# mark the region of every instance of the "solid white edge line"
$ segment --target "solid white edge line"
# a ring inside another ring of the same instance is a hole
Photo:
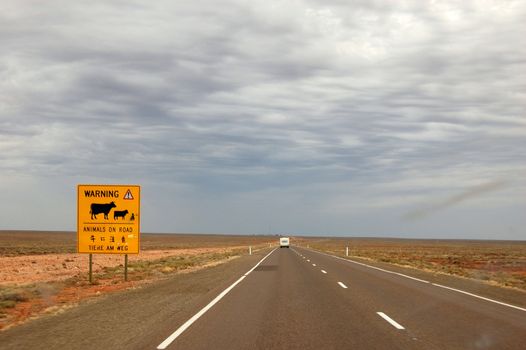
[[[519,307],[511,304],[509,304],[492,299],[488,298],[468,292],[454,288],[439,284],[433,283],[431,284],[434,285],[434,286],[465,294],[473,297],[505,306],[519,310],[524,311],[526,311],[526,308]]]
[[[314,250],[310,249],[313,251],[317,253],[335,258],[356,264],[380,271],[391,274],[398,275],[402,277],[414,280],[420,282],[429,284],[431,282],[421,279],[417,278],[400,273],[384,269],[370,265],[363,263],[358,262],[348,259],[347,259],[337,256],[332,255]]]
[[[405,328],[395,321],[385,314],[386,313],[381,312],[377,312],[378,315],[380,316],[389,323],[396,328],[400,330],[404,330]]]
[[[432,283],[428,281],[420,279],[400,273],[387,270],[366,264],[343,258],[322,252],[312,249],[308,249],[317,253],[331,257],[345,261],[363,266],[374,269],[391,274],[393,274],[420,282],[430,284],[434,286],[454,291],[477,298],[490,302],[522,311],[526,312],[526,308],[523,308],[515,305],[509,304],[496,300],[474,294],[469,292],[454,288],[443,285]]]
[[[230,286],[222,292],[207,305],[203,308],[197,313],[188,320],[158,346],[157,349],[162,350],[169,346],[172,342],[188,328],[198,319],[217,303],[249,274],[263,262],[268,256],[274,252],[278,248],[276,248],[273,250],[263,258],[250,270],[246,273]]]
[[[348,288],[344,283],[340,282],[337,283],[343,288],[346,289]]]
[[[328,273],[324,270],[321,270],[322,273],[326,274]]]

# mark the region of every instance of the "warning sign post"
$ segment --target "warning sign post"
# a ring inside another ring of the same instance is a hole
[[[103,254],[138,254],[140,239],[140,186],[136,185],[78,185],[77,223],[78,253]]]
[[[89,282],[92,283],[92,268],[93,254],[125,254],[124,277],[127,282],[128,254],[138,254],[140,239],[140,186],[136,185],[77,185],[77,252],[82,253],[89,253]]]

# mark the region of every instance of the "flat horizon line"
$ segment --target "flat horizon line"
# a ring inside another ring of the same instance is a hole
[[[191,232],[141,232],[141,235],[204,235],[227,236],[245,236],[247,237],[254,236],[273,237],[286,236],[309,239],[338,239],[379,240],[411,240],[434,241],[480,241],[503,242],[517,242],[526,243],[526,240],[511,239],[473,238],[451,238],[429,237],[415,237],[385,236],[381,235],[375,236],[364,236],[342,235],[330,235],[326,236],[288,233],[279,234],[259,233],[247,233],[243,234],[237,233],[221,233]],[[27,233],[66,233],[77,234],[77,231],[63,230],[41,230],[19,229],[0,229],[0,233],[12,232]]]

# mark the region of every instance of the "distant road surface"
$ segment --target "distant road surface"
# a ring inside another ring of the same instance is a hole
[[[526,349],[526,311],[490,302],[432,285],[423,280],[417,280],[356,264],[305,249],[279,249],[266,258],[259,266],[205,314],[169,345],[168,349],[342,349]]]
[[[35,321],[0,334],[0,348],[21,349],[31,345],[35,348],[108,349],[328,349],[526,349],[526,309],[470,295],[419,279],[351,262],[299,247],[275,249],[262,260],[262,255],[241,259],[197,274],[189,281],[180,277],[130,293],[110,296],[104,300],[81,306],[64,314]]]

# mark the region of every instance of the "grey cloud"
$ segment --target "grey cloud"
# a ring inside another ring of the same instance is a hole
[[[6,2],[0,23],[0,78],[0,170],[10,174],[25,173],[37,180],[51,176],[61,179],[95,179],[108,182],[131,180],[181,191],[195,204],[190,215],[205,217],[220,204],[211,199],[207,211],[199,212],[199,203],[209,195],[232,201],[227,207],[239,208],[233,197],[251,201],[261,196],[272,213],[271,196],[283,194],[283,202],[294,203],[302,192],[319,206],[304,208],[306,216],[317,217],[324,205],[341,214],[337,217],[326,212],[326,219],[340,223],[332,227],[338,232],[346,232],[345,209],[357,201],[364,208],[394,207],[399,215],[388,215],[394,220],[421,198],[468,187],[472,183],[513,176],[523,168],[524,128],[524,85],[520,77],[526,65],[526,51],[518,44],[526,31],[523,21],[526,5],[489,0],[487,8],[476,3],[414,1],[402,4],[371,1],[216,2],[196,3],[157,2],[149,4],[138,1],[129,4],[98,2],[88,4],[51,1],[44,10],[31,3]],[[449,187],[442,181],[453,173]],[[400,186],[382,193],[391,184]],[[516,181],[513,186],[520,188],[525,183]]]

